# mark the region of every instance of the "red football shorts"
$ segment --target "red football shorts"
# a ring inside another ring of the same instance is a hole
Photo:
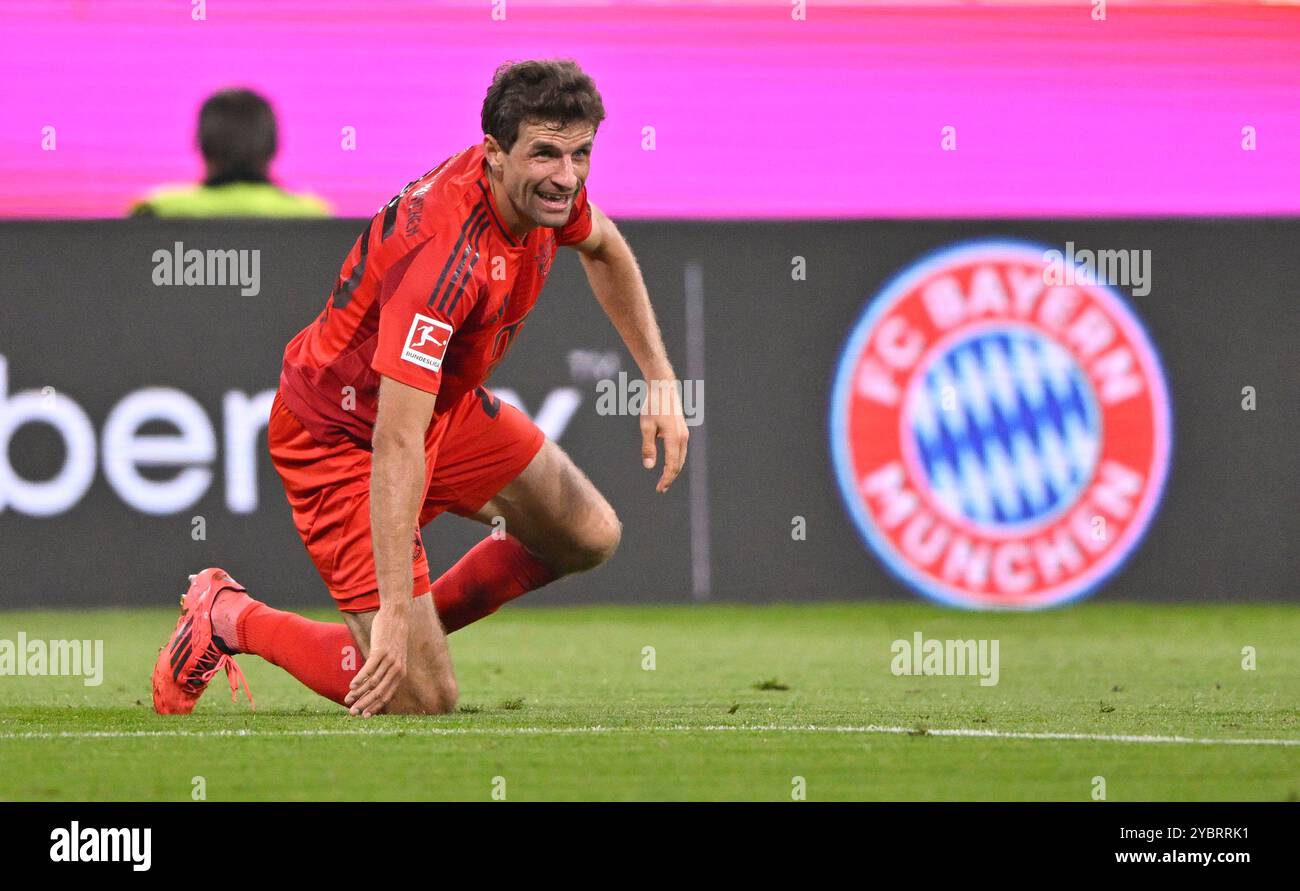
[[[372,453],[346,438],[328,446],[317,442],[283,404],[277,392],[268,425],[268,442],[272,461],[283,482],[296,527],[314,563],[341,611],[354,613],[376,610],[380,604],[371,540],[369,492]],[[451,409],[437,417],[426,439],[426,489],[418,526],[412,529],[413,596],[418,597],[430,591],[429,568],[419,529],[445,510],[460,515],[472,515],[528,466],[543,444],[544,435],[524,413],[480,388],[465,394]]]

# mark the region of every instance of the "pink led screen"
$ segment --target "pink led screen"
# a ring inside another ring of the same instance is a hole
[[[226,85],[250,86],[271,98],[281,118],[282,150],[273,171],[281,184],[323,196],[340,215],[368,215],[410,179],[481,136],[477,114],[492,70],[502,60],[563,55],[575,58],[597,79],[609,113],[597,141],[589,187],[595,202],[622,218],[754,218],[1289,214],[1300,209],[1300,8],[1250,5],[1151,6],[1110,4],[1106,22],[1093,21],[1088,5],[829,5],[810,0],[806,21],[795,21],[788,2],[547,4],[510,0],[505,21],[493,21],[491,2],[437,3],[211,0],[197,22],[190,2],[11,2],[0,9],[0,217],[101,217],[121,215],[134,197],[161,183],[192,181],[202,173],[191,135],[196,108],[207,94]],[[343,148],[345,127],[355,128],[356,150]],[[944,151],[943,134],[950,126],[956,149]]]

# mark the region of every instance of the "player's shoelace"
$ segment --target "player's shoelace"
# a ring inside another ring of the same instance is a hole
[[[241,670],[231,656],[220,651],[216,646],[212,644],[194,665],[196,673],[184,685],[190,693],[197,693],[209,682],[219,670],[224,669],[230,686],[232,702],[237,702],[237,695],[240,684],[242,684],[250,706],[255,709],[255,704],[247,681]]]

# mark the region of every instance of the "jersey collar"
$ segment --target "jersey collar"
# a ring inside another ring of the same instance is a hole
[[[498,209],[492,189],[485,173],[477,180],[477,186],[482,193],[492,219],[500,233],[509,246],[518,247],[522,246],[522,242],[514,236],[506,225]],[[482,163],[486,168],[486,160]]]

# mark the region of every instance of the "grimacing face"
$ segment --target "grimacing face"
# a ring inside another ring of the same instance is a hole
[[[519,136],[510,152],[503,152],[497,141],[488,135],[488,157],[500,172],[502,190],[512,206],[513,214],[521,228],[530,229],[538,226],[561,227],[566,223],[577,195],[588,177],[595,130],[588,122],[574,122],[560,129],[542,122],[521,123]]]

